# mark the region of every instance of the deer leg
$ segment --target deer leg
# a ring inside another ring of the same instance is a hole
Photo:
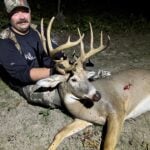
[[[77,119],[74,120],[74,121],[63,128],[61,130],[55,137],[53,141],[48,149],[49,150],[56,150],[56,149],[61,142],[67,137],[68,137],[82,130],[91,125],[93,124],[91,123],[83,120]]]
[[[117,144],[118,140],[122,127],[124,121],[123,116],[121,117],[120,115],[119,117],[115,114],[108,116],[107,120],[107,124],[106,133],[105,139],[103,147],[104,150],[115,150],[115,148]]]

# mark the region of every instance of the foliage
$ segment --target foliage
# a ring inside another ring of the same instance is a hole
[[[89,31],[89,22],[91,22],[94,29],[95,30],[102,30],[106,32],[113,33],[118,33],[139,32],[137,33],[142,32],[142,33],[149,32],[150,30],[150,22],[145,18],[141,15],[139,16],[135,16],[131,14],[130,16],[124,16],[122,15],[118,16],[114,16],[110,14],[106,13],[100,16],[80,16],[79,14],[75,16],[67,16],[66,14],[65,21],[62,23],[60,22],[56,24],[57,28],[58,28],[61,30],[66,30],[69,32],[76,32],[78,27],[84,32]],[[48,20],[51,18],[46,18],[48,24]],[[37,20],[39,20],[38,17]]]

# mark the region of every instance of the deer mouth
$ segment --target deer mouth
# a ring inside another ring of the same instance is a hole
[[[80,99],[80,103],[84,105],[86,108],[91,108],[94,104],[93,100],[92,102],[91,99],[87,98],[86,99],[84,98],[85,99]]]
[[[82,97],[73,95],[74,94],[67,94],[65,98],[69,103],[74,103],[75,101],[79,101],[80,103],[84,105],[84,107],[89,108],[93,107],[94,106],[94,102],[98,102],[101,98],[101,95],[97,90],[94,95],[93,93],[92,97],[91,95],[90,97],[88,96],[87,95]]]
[[[94,104],[94,102],[98,102],[101,98],[101,95],[97,90],[96,93],[91,96],[93,97],[84,96],[84,98],[79,99],[80,103],[81,103],[87,108],[91,108]]]
[[[86,99],[87,101],[87,99],[93,102],[97,102],[101,99],[101,95],[99,91],[96,91],[95,93],[89,96],[90,95],[86,95],[81,99]]]

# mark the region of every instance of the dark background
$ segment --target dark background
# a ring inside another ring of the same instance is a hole
[[[135,1],[135,0],[93,0],[61,0],[61,11],[63,11],[64,15],[74,14],[76,13],[82,15],[100,15],[105,12],[110,13],[114,15],[125,15],[127,16],[133,14],[137,16],[139,15],[143,15],[144,17],[149,18],[150,13],[149,12],[149,3],[144,0]],[[55,13],[57,12],[57,8],[58,0],[41,0],[43,1],[37,0],[28,0],[31,5],[32,8],[38,9],[42,11],[41,13],[42,13],[46,10],[53,11],[51,12]]]
[[[142,15],[147,18],[149,18],[150,15],[149,10],[149,5],[147,1],[143,0],[136,1],[134,0],[91,0],[60,0],[61,3],[60,8],[62,12],[66,15],[70,14],[81,13],[81,15],[85,15],[89,14],[100,15],[105,12],[111,13],[114,15],[118,15],[122,14],[123,15],[127,15],[127,16],[131,14],[138,15]],[[41,14],[47,14],[47,16],[49,12],[53,13],[57,13],[58,0],[28,0],[32,9],[38,11],[36,10],[40,11]],[[1,11],[3,11],[3,0],[1,0],[0,3],[1,9],[2,7]]]
[[[150,20],[149,6],[148,2],[144,0],[134,1],[136,0],[81,0],[28,0],[32,10],[32,20],[35,21],[39,22],[40,18],[42,17],[46,18],[50,18],[53,16],[57,16],[59,22],[62,28],[64,24],[72,24],[72,26],[71,31],[73,27],[74,24],[74,28],[81,25],[85,30],[86,28],[85,24],[86,25],[88,21],[94,22],[94,24],[99,25],[96,27],[104,29],[103,28],[107,31],[113,31],[113,30],[117,31],[121,30],[122,31],[126,31],[137,30],[138,32],[142,30],[142,31],[146,29],[146,32],[150,30],[150,25],[149,18]],[[0,12],[1,18],[0,27],[2,27],[6,22],[7,15],[4,6],[3,1],[1,0],[0,3]]]

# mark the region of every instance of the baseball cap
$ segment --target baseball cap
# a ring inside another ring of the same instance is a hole
[[[6,9],[7,13],[11,13],[11,11],[18,7],[23,7],[27,9],[30,9],[30,7],[27,1],[28,0],[4,0],[4,2]]]

